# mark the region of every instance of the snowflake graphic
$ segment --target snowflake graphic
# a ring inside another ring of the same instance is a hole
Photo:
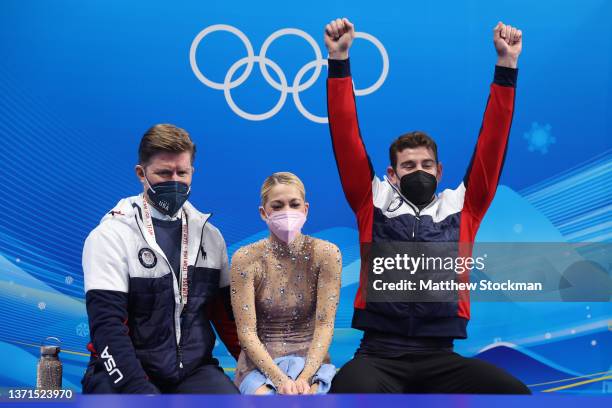
[[[65,282],[67,285],[71,285],[74,281],[74,278],[71,276],[66,276],[65,278]]]
[[[551,135],[551,125],[549,124],[541,125],[536,122],[533,122],[529,131],[524,133],[523,137],[528,141],[528,151],[538,151],[542,154],[547,154],[550,146],[556,142],[556,138]]]
[[[76,327],[76,334],[81,337],[87,337],[89,334],[89,327],[87,323],[81,322],[83,323],[79,323]]]
[[[38,302],[38,307],[41,311],[45,309],[46,307],[46,303],[41,301],[42,302]]]

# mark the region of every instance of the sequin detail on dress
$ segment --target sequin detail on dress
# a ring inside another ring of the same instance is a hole
[[[340,288],[342,263],[340,251],[335,244],[300,234],[289,246],[267,238],[241,248],[233,256],[231,266],[231,299],[242,350],[237,363],[235,382],[238,386],[249,371],[257,368],[278,387],[288,378],[273,362],[274,358],[294,354],[305,358],[306,364],[300,377],[308,381],[316,372],[322,363],[329,362],[328,348],[332,338]]]

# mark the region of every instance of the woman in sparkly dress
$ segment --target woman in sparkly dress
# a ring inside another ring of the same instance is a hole
[[[340,250],[332,243],[301,234],[308,210],[303,183],[292,173],[282,172],[269,176],[262,185],[260,215],[270,229],[269,237],[240,248],[233,256],[231,266],[231,299],[242,349],[236,368],[235,382],[243,394],[306,394],[327,392],[336,369],[330,362],[328,350],[333,334],[335,315],[339,297],[342,264]]]

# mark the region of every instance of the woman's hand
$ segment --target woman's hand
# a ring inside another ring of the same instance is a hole
[[[277,392],[278,394],[289,395],[295,395],[299,394],[296,382],[290,379],[286,379],[288,380],[283,381],[279,387],[277,388]]]
[[[299,394],[310,394],[310,386],[306,380],[299,378],[295,380],[296,387]]]
[[[310,386],[310,394],[316,394],[319,386],[319,382],[316,382]]]

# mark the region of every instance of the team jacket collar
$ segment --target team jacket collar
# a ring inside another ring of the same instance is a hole
[[[386,182],[390,185],[393,190],[401,199],[404,202],[412,209],[415,215],[419,215],[424,211],[431,207],[438,202],[439,198],[435,193],[434,195],[434,199],[426,206],[420,210],[419,210],[417,206],[408,200],[394,184],[390,181],[385,174],[384,178]]]
[[[143,204],[143,194],[125,198],[119,201],[111,211],[102,218],[101,223],[108,221],[110,219],[115,219],[126,223],[133,228],[138,230],[138,234],[142,236],[149,246],[162,256],[165,257],[165,255],[157,243],[152,239],[150,235],[144,233],[142,202]],[[213,214],[200,212],[187,200],[180,211],[184,210],[187,217],[187,222],[189,230],[189,264],[195,264],[203,236],[203,230],[208,220]]]

